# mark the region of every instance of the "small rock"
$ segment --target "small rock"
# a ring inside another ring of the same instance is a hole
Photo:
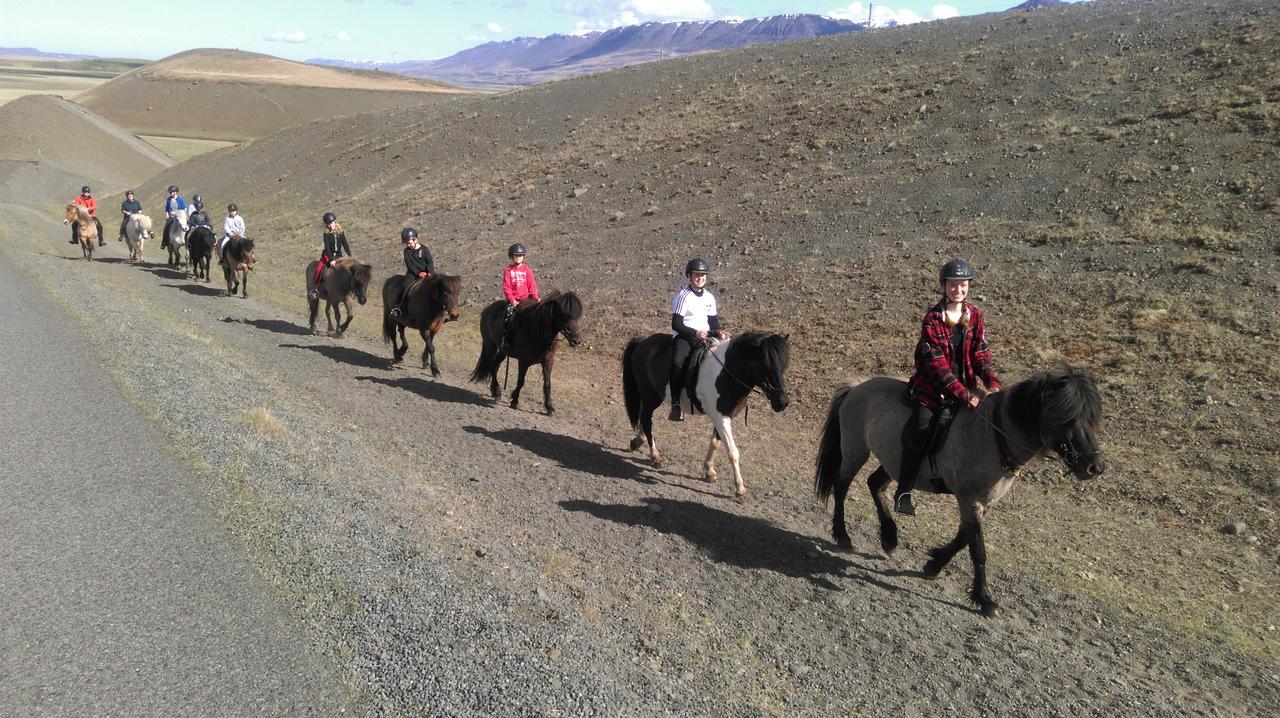
[[[614,222],[618,222],[626,218],[626,214],[621,211],[615,211],[611,216],[609,221]]]
[[[1235,523],[1228,524],[1222,527],[1222,532],[1227,535],[1241,535],[1247,530],[1247,524],[1244,522],[1233,522]]]
[[[1028,150],[1032,152],[1039,152],[1043,150],[1043,145],[1036,143],[1038,144],[1033,144],[1028,147]]]
[[[536,594],[539,600],[545,603],[550,601],[550,596],[546,590],[540,586],[536,588]]]
[[[658,206],[649,206],[643,212],[644,216],[654,216],[658,211]]]
[[[475,549],[475,555],[481,558],[485,557],[488,553],[488,551],[480,546]]]
[[[1271,400],[1271,395],[1264,391],[1260,391],[1253,395],[1254,399],[1265,402]]]
[[[570,197],[574,198],[578,198],[586,194],[589,190],[589,188],[585,186],[576,186],[570,193]]]
[[[789,670],[793,675],[802,676],[808,673],[811,669],[807,666],[803,664],[796,663],[789,666]]]

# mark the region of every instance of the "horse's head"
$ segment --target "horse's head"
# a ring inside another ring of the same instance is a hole
[[[1097,427],[1101,417],[1101,398],[1091,375],[1067,365],[1059,369],[1037,377],[1040,385],[1038,415],[1042,442],[1053,449],[1079,479],[1091,479],[1104,472],[1105,464],[1096,435]]]
[[[77,220],[77,206],[73,204],[67,204],[66,207],[63,223],[68,224]]]
[[[583,306],[581,301],[573,291],[550,296],[546,299],[553,304],[555,315],[555,325],[558,332],[563,335],[571,347],[577,347],[582,340],[578,327],[578,323],[583,311]]]
[[[130,216],[130,222],[135,226],[139,239],[145,240],[150,238],[152,231],[152,220],[148,215],[137,213]]]
[[[789,365],[789,352],[788,337],[784,335],[750,332],[733,338],[726,353],[725,365],[735,378],[754,387],[759,387],[769,400],[772,409],[776,412],[781,412],[789,405],[790,400],[785,387],[785,373]],[[729,353],[736,355],[731,360]]]
[[[355,295],[359,304],[364,305],[367,300],[367,289],[369,284],[372,280],[372,270],[371,265],[353,261],[349,270],[352,276],[351,283],[352,291]]]
[[[442,309],[446,314],[446,321],[453,321],[459,319],[459,304],[462,293],[462,285],[460,276],[439,275],[436,282],[437,299]]]
[[[241,260],[241,264],[243,264],[245,269],[252,270],[256,261],[254,240],[247,237],[238,238]]]

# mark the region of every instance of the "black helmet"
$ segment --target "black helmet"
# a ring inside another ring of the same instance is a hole
[[[179,192],[179,190],[178,186],[174,185],[170,185],[168,188],[168,192],[173,193]]]
[[[203,210],[203,203],[199,200],[195,200],[193,203],[195,210],[199,211]]]
[[[974,279],[974,272],[970,264],[962,259],[954,259],[944,264],[940,271],[939,278],[940,283],[944,283],[948,280],[970,280]]]
[[[227,211],[230,212],[234,211],[238,211],[238,206],[234,203],[230,203],[227,208]]]
[[[322,219],[323,225],[327,225],[336,221],[336,215],[332,212],[324,212]]]
[[[702,258],[696,258],[690,260],[686,265],[685,272],[686,276],[696,273],[708,274],[710,270],[708,265]]]
[[[193,203],[201,203],[201,196],[198,192],[192,196],[192,199]]]
[[[81,192],[84,193],[90,193],[91,191],[90,187],[87,185],[83,186],[82,187]]]
[[[135,194],[133,190],[127,190],[125,193],[126,196],[133,195]]]
[[[513,257],[518,255],[522,256],[527,254],[526,247],[521,243],[516,243],[511,245],[508,251],[508,256]]]
[[[410,240],[416,238],[418,234],[417,230],[408,226],[401,231],[401,243],[406,244],[410,242]]]

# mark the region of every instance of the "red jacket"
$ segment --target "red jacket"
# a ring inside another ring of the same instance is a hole
[[[526,265],[511,264],[506,267],[503,274],[503,292],[508,303],[515,304],[527,298],[531,298],[536,301],[540,299],[537,284],[531,269]]]
[[[92,197],[86,198],[82,195],[78,195],[73,201],[74,205],[84,206],[91,217],[96,217],[95,213],[97,204],[95,199]]]
[[[951,399],[966,404],[978,386],[979,378],[990,389],[1000,389],[1000,380],[993,367],[991,354],[985,336],[985,326],[981,310],[966,301],[961,323],[965,328],[960,355],[955,355],[950,341],[951,327],[946,326],[944,305],[941,301],[923,316],[921,335],[914,353],[916,370],[907,385],[911,400],[935,409],[945,400]]]

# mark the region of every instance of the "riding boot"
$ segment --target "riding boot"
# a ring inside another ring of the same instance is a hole
[[[912,498],[912,491],[923,457],[921,452],[915,447],[904,446],[902,458],[900,465],[898,485],[895,494],[895,509],[898,513],[914,516],[916,512]]]
[[[681,372],[677,371],[673,375],[670,381],[671,407],[668,419],[675,422],[683,421],[683,415],[680,397],[683,390],[683,385]]]

